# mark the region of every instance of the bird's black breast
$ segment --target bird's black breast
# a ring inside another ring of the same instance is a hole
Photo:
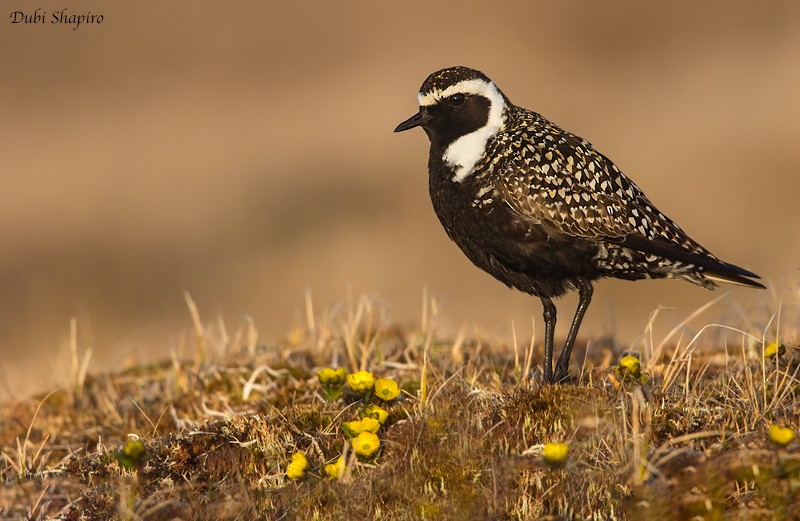
[[[598,251],[598,246],[590,241],[565,235],[554,228],[523,218],[507,204],[493,187],[490,172],[480,167],[460,182],[453,180],[453,172],[442,160],[440,151],[432,149],[429,164],[429,188],[433,207],[447,234],[474,264],[507,285],[536,296],[558,296],[575,287],[577,278],[597,279],[601,276],[592,259]]]

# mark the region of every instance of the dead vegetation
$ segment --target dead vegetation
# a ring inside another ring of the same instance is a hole
[[[762,317],[744,331],[729,325],[709,325],[691,334],[682,322],[661,339],[645,338],[638,355],[645,378],[630,382],[613,369],[623,355],[612,347],[580,346],[572,385],[542,387],[536,366],[540,352],[527,341],[506,346],[464,336],[438,338],[435,328],[435,303],[426,298],[419,329],[392,326],[378,302],[362,296],[319,316],[308,298],[306,324],[294,326],[283,341],[263,345],[250,322],[230,337],[222,320],[206,325],[187,294],[194,325],[193,358],[106,375],[88,375],[76,345],[72,347],[72,383],[46,395],[0,407],[0,519],[200,519],[395,519],[399,520],[570,519],[800,519],[800,447],[797,440],[782,448],[769,439],[769,425],[778,424],[799,431],[797,324],[778,324],[782,312]],[[346,471],[338,480],[329,479],[323,468],[347,451],[340,423],[353,418],[359,396],[346,392],[335,404],[324,401],[315,370],[332,366],[368,370],[401,383],[403,395],[386,407],[390,415],[380,433],[381,449],[375,460],[361,461],[348,453]],[[570,452],[563,468],[545,465],[540,452],[547,442],[567,442]],[[118,457],[132,432],[144,443],[145,455],[132,469],[122,465]],[[293,452],[304,451],[311,465],[304,477],[294,482],[284,474]],[[787,348],[782,357],[763,357],[763,344],[779,338]]]

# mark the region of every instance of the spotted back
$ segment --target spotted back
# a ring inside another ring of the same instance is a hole
[[[655,207],[637,186],[620,171],[613,162],[595,150],[591,143],[562,129],[536,113],[515,106],[505,130],[498,134],[486,156],[504,156],[491,177],[497,190],[515,211],[537,223],[544,223],[567,235],[584,238],[620,241],[633,234],[651,242],[659,238],[691,253],[710,255],[708,251],[690,238],[678,226]]]

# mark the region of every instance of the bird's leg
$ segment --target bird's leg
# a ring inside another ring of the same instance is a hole
[[[543,316],[545,324],[545,346],[544,369],[544,381],[549,384],[554,383],[553,374],[554,333],[556,321],[556,308],[552,301],[549,297],[542,296],[541,299],[543,306]]]
[[[571,325],[568,334],[565,344],[557,362],[555,370],[555,377],[554,381],[558,382],[566,378],[568,374],[571,351],[583,318],[591,300],[593,292],[593,288],[591,282],[585,279],[579,279],[578,283],[579,297],[579,303]]]

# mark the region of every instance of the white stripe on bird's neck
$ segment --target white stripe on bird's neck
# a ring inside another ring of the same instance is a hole
[[[431,106],[450,96],[457,94],[476,95],[484,97],[489,100],[489,112],[486,124],[482,127],[470,133],[461,136],[448,145],[442,158],[454,171],[453,181],[462,182],[473,173],[476,165],[485,154],[487,141],[497,134],[504,124],[504,118],[503,111],[505,104],[503,96],[494,84],[480,79],[473,79],[459,82],[443,90],[419,94],[418,99],[420,106]]]

